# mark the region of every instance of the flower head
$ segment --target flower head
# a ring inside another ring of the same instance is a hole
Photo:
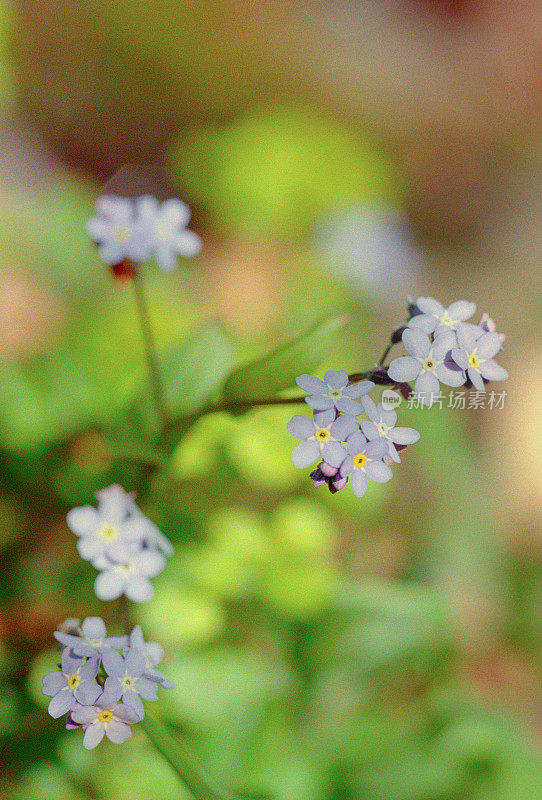
[[[105,600],[114,599],[124,593],[130,599],[137,602],[144,602],[152,597],[153,590],[148,578],[156,576],[165,566],[165,555],[172,555],[173,549],[170,542],[148,518],[137,507],[132,494],[125,492],[122,487],[115,485],[97,492],[98,507],[85,506],[72,509],[67,516],[68,525],[79,538],[77,545],[80,555],[102,571],[95,581],[95,591],[99,598]]]
[[[145,659],[142,653],[135,648],[129,648],[125,657],[121,655],[115,650],[110,650],[103,655],[103,665],[108,675],[104,688],[106,692],[116,703],[122,698],[125,703],[133,708],[138,712],[140,719],[143,719],[144,711],[141,698],[152,701],[157,700],[157,683],[150,680],[144,676],[145,670]]]
[[[61,671],[50,672],[44,676],[42,684],[42,693],[52,698],[48,707],[48,712],[52,717],[57,718],[72,710],[76,702],[87,706],[95,702],[102,692],[101,688],[94,680],[99,670],[99,657],[94,657],[88,660],[72,655],[66,648],[61,655]]]
[[[357,432],[347,438],[347,455],[339,470],[342,478],[350,477],[353,493],[360,498],[367,492],[367,479],[381,483],[387,482],[392,476],[391,469],[381,460],[388,451],[388,443],[383,439],[377,439],[368,443],[363,433]]]
[[[304,440],[293,450],[292,459],[295,466],[301,468],[310,466],[321,456],[330,467],[339,467],[345,456],[345,449],[342,444],[350,434],[359,429],[358,421],[354,416],[346,415],[337,418],[334,408],[326,411],[314,413],[314,420],[302,415],[296,415],[288,422],[287,427],[288,432],[295,437]]]
[[[416,379],[415,392],[423,405],[431,406],[439,394],[440,386],[439,381],[446,385],[456,387],[462,385],[466,380],[464,371],[451,359],[451,351],[457,344],[456,334],[452,331],[438,335],[433,342],[421,330],[408,328],[404,331],[402,339],[409,356],[402,356],[393,360],[388,369],[388,376],[398,383],[408,382]]]
[[[383,437],[388,443],[388,456],[397,463],[401,462],[395,445],[403,446],[417,442],[421,436],[415,429],[406,427],[396,427],[397,415],[395,411],[385,409],[381,402],[377,405],[368,397],[363,400],[364,409],[369,419],[360,421],[361,430],[369,442]]]
[[[171,272],[176,269],[179,256],[186,257],[194,256],[200,251],[202,243],[200,237],[186,227],[190,219],[190,208],[179,199],[172,198],[160,203],[153,197],[148,195],[139,198],[136,202],[136,208],[139,222],[149,230],[152,242],[152,252],[159,268],[166,272]]]
[[[138,624],[132,631],[129,638],[129,647],[124,649],[124,655],[127,655],[129,649],[137,650],[143,655],[145,662],[145,667],[144,676],[166,688],[173,688],[174,684],[167,679],[156,667],[161,661],[163,657],[163,648],[159,643],[153,642],[145,642],[141,628]]]
[[[80,634],[70,634],[60,630],[54,632],[55,638],[63,645],[70,650],[73,655],[83,657],[101,656],[103,652],[112,648],[118,648],[123,647],[127,644],[128,636],[114,637],[108,637],[104,621],[99,617],[88,617],[83,622],[80,628]]]
[[[471,326],[460,326],[457,332],[458,346],[452,349],[451,354],[453,360],[461,369],[465,370],[473,386],[479,391],[485,391],[484,379],[488,381],[503,380],[508,377],[507,371],[496,362],[493,357],[498,353],[502,346],[500,335],[496,332],[485,332],[483,328]]]
[[[409,328],[419,329],[428,334],[433,332],[435,336],[452,330],[456,330],[459,324],[469,319],[477,311],[474,303],[463,300],[454,302],[446,309],[436,299],[429,297],[418,297],[414,304],[415,309],[420,312],[411,317],[408,323]]]
[[[131,738],[131,732],[130,725],[139,722],[141,718],[136,709],[127,704],[119,704],[104,692],[95,704],[87,707],[78,707],[71,711],[71,720],[78,725],[82,725],[85,732],[83,742],[85,748],[92,749],[98,745],[105,735],[114,743],[119,744]]]
[[[373,389],[375,384],[370,381],[363,381],[348,385],[349,381],[347,373],[343,371],[328,370],[325,374],[323,380],[307,374],[302,375],[295,379],[299,387],[311,395],[305,399],[310,407],[316,411],[323,411],[335,408],[337,411],[355,416],[362,413],[363,409],[354,399],[365,395]]]
[[[105,195],[97,199],[96,206],[96,215],[87,221],[86,230],[90,237],[96,242],[100,256],[104,262],[112,266],[119,264],[126,259],[137,262],[141,262],[149,258],[152,248],[152,238],[148,229],[135,216],[134,202],[128,198],[111,195]]]

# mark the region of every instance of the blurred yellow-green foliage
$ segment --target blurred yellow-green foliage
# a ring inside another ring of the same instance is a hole
[[[541,436],[539,351],[524,335],[538,325],[534,307],[539,265],[525,241],[525,207],[509,205],[484,218],[455,194],[458,185],[468,193],[491,160],[453,120],[453,101],[443,93],[440,117],[427,98],[417,127],[402,102],[392,59],[359,90],[367,105],[359,118],[344,100],[345,80],[323,79],[316,62],[301,76],[301,54],[283,51],[299,13],[287,2],[254,3],[252,24],[239,4],[224,2],[0,3],[0,127],[6,140],[0,165],[0,503],[1,593],[0,606],[0,788],[6,800],[171,800],[189,796],[137,727],[131,742],[84,751],[79,733],[48,717],[40,680],[59,660],[52,633],[65,617],[99,615],[119,634],[124,614],[119,604],[99,602],[93,593],[94,568],[80,560],[64,515],[113,482],[139,493],[142,508],[176,547],[149,603],[131,608],[132,620],[166,649],[163,671],[177,684],[154,707],[175,733],[187,739],[207,772],[224,787],[289,800],[533,800],[542,786],[541,614],[540,481],[537,471]],[[504,410],[400,409],[401,422],[422,432],[386,485],[373,484],[361,502],[347,489],[333,496],[291,464],[292,440],[285,428],[292,406],[205,415],[189,428],[179,421],[216,397],[252,397],[292,387],[296,371],[365,370],[378,360],[392,327],[403,320],[405,284],[413,291],[450,302],[463,293],[493,314],[509,336],[503,360],[512,377]],[[164,468],[154,471],[136,458],[156,429],[131,287],[114,284],[84,232],[104,173],[134,159],[160,161],[172,185],[195,209],[193,224],[205,242],[200,256],[166,276],[147,263],[143,271],[169,409],[177,421]],[[471,18],[467,3],[411,3],[375,14],[375,47],[407,59],[398,30],[424,52],[420,31],[431,30],[443,53],[442,73],[455,69],[444,53],[441,25],[475,26],[483,49],[485,2]],[[330,257],[334,246],[313,235],[322,223],[340,223],[353,207],[368,220],[361,249],[343,233],[340,252],[353,251],[340,270]],[[331,321],[265,366],[236,369],[324,320]],[[413,271],[406,211],[431,230]],[[318,11],[323,54],[333,29],[346,24],[336,10]],[[446,148],[469,153],[476,167],[450,171]],[[444,215],[441,230],[418,202],[421,195]],[[521,393],[526,374],[535,386],[528,407]],[[390,116],[370,103],[381,90]],[[534,172],[524,179],[526,197],[535,181]]]

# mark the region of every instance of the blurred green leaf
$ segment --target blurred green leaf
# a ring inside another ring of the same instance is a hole
[[[402,192],[396,168],[375,146],[345,124],[303,107],[259,103],[238,119],[219,128],[205,128],[195,131],[188,138],[184,132],[181,142],[175,146],[171,160],[174,175],[181,186],[201,202],[219,227],[243,233],[289,237],[306,233],[319,217],[340,205],[357,200],[378,198],[392,204],[400,203]]]
[[[224,396],[227,401],[241,401],[249,399],[259,399],[271,396],[282,390],[295,386],[295,378],[301,374],[315,369],[325,357],[331,348],[337,335],[347,322],[346,317],[332,317],[317,324],[301,335],[281,345],[266,355],[240,367],[229,376],[224,387]]]

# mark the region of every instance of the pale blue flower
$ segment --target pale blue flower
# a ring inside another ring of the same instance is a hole
[[[134,707],[124,704],[117,704],[113,698],[104,693],[95,704],[89,707],[77,707],[71,713],[71,717],[74,723],[83,726],[84,732],[83,745],[88,749],[92,749],[98,745],[105,735],[114,743],[119,744],[131,738],[131,732],[130,725],[140,721],[141,717]]]
[[[85,706],[92,705],[102,693],[102,689],[95,680],[99,667],[99,657],[94,657],[87,660],[73,655],[66,649],[62,652],[61,661],[61,670],[48,673],[43,677],[42,686],[42,693],[52,698],[48,707],[48,712],[52,717],[57,718],[73,709],[76,702]]]
[[[429,297],[418,297],[413,306],[420,312],[411,317],[408,323],[408,327],[422,330],[426,334],[432,333],[436,336],[451,330],[456,330],[459,324],[471,318],[476,310],[476,304],[463,300],[454,302],[446,309],[436,299]]]
[[[354,400],[365,395],[373,389],[375,384],[370,381],[363,381],[348,385],[348,374],[344,371],[327,370],[323,380],[308,374],[304,374],[295,379],[297,384],[303,391],[309,392],[310,396],[305,399],[308,405],[315,411],[325,411],[333,408],[345,414],[358,415],[363,412],[362,406]]]
[[[370,419],[360,421],[361,430],[369,442],[381,438],[385,439],[388,444],[388,454],[393,461],[399,464],[400,458],[395,445],[404,446],[417,442],[420,437],[419,432],[412,428],[406,427],[396,427],[397,415],[395,411],[385,409],[380,402],[377,406],[372,399],[368,397],[363,399],[363,404],[365,412]]]
[[[350,434],[359,429],[359,424],[355,416],[345,415],[336,419],[336,414],[334,409],[322,412],[316,412],[313,420],[303,415],[296,415],[288,422],[287,427],[288,432],[295,437],[303,440],[294,450],[292,454],[292,460],[295,466],[301,468],[311,466],[320,456],[332,467],[339,467],[345,457],[346,451],[342,444]]]
[[[169,556],[173,551],[171,544],[158,529],[138,508],[132,495],[116,484],[97,493],[98,505],[97,509],[89,505],[74,508],[67,514],[67,524],[78,537],[77,547],[82,559],[92,560],[103,556],[114,561],[126,561],[133,548],[134,542],[142,546],[154,546]]]
[[[108,637],[104,621],[99,617],[88,617],[83,622],[80,629],[81,635],[68,634],[60,630],[54,632],[55,638],[63,645],[70,650],[73,655],[85,657],[100,656],[106,650],[113,648],[120,648],[126,646],[128,642],[128,636],[114,637]]]
[[[402,339],[409,356],[402,356],[392,360],[388,369],[388,374],[391,379],[399,384],[416,380],[415,391],[422,405],[431,406],[438,398],[440,391],[439,381],[446,385],[456,387],[465,383],[466,378],[465,373],[451,358],[451,350],[457,347],[457,338],[455,332],[451,331],[438,335],[432,343],[428,336],[418,329],[407,328],[403,334]]]
[[[125,656],[130,648],[139,651],[143,656],[145,660],[145,667],[144,676],[166,688],[173,688],[174,684],[170,681],[156,668],[163,658],[163,648],[159,643],[153,642],[145,642],[143,636],[141,627],[137,624],[132,631],[129,638],[129,647],[125,648],[124,653]]]
[[[142,720],[145,715],[141,698],[151,701],[157,700],[157,683],[143,676],[146,668],[144,655],[137,648],[128,648],[125,658],[115,650],[111,650],[104,653],[102,662],[108,676],[105,682],[105,691],[109,697],[117,703],[122,697],[124,703],[135,709]]]
[[[507,371],[496,362],[493,357],[501,350],[502,344],[500,335],[496,332],[485,332],[483,328],[470,326],[460,326],[457,332],[458,346],[452,349],[451,355],[454,361],[461,369],[466,370],[468,377],[475,388],[481,392],[485,391],[484,379],[491,381],[505,380],[508,376]]]
[[[185,203],[174,197],[161,203],[152,196],[142,196],[136,202],[136,210],[138,221],[149,230],[152,243],[152,253],[159,268],[165,272],[171,272],[175,270],[178,264],[178,257],[192,257],[200,251],[202,244],[200,237],[186,227],[190,219],[190,209]]]
[[[127,259],[136,262],[140,262],[148,259],[152,251],[153,244],[152,233],[140,220],[136,219],[134,201],[128,198],[111,195],[105,195],[98,198],[96,205],[97,215],[87,221],[86,228],[88,235],[96,242],[100,256],[104,262],[110,265],[116,265]]]
[[[166,563],[165,557],[156,550],[149,548],[133,551],[126,560],[121,562],[114,562],[102,556],[92,560],[93,565],[101,571],[95,580],[94,589],[98,598],[102,600],[113,600],[124,594],[128,599],[134,602],[146,602],[152,598],[154,591],[149,579],[155,577],[162,571]]]
[[[353,491],[356,496],[361,497],[367,492],[367,479],[381,483],[387,482],[392,476],[391,469],[382,460],[388,450],[388,443],[383,439],[377,439],[368,443],[363,433],[357,432],[347,438],[347,455],[340,469],[340,473],[343,478],[349,477]]]

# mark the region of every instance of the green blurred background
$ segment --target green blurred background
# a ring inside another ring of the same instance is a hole
[[[190,742],[208,772],[229,788],[269,792],[277,800],[530,800],[542,789],[541,599],[542,375],[540,356],[541,95],[539,4],[493,0],[316,3],[142,0],[73,3],[68,0],[0,1],[0,538],[1,556],[0,657],[0,788],[6,800],[170,800],[184,796],[175,777],[136,728],[131,743],[83,751],[80,734],[47,717],[40,679],[58,660],[51,633],[63,618],[98,614],[120,632],[120,608],[95,600],[93,568],[79,559],[64,514],[112,482],[142,493],[142,506],[177,548],[148,603],[133,609],[133,620],[166,648],[164,671],[178,686],[156,703],[162,716]],[[366,369],[381,355],[390,329],[404,318],[405,295],[432,294],[446,305],[463,296],[491,313],[508,336],[502,361],[510,373],[503,410],[400,410],[400,417],[422,433],[386,486],[373,485],[364,499],[312,489],[307,472],[292,467],[287,407],[205,417],[180,439],[166,468],[149,479],[145,467],[108,457],[103,440],[146,393],[143,355],[130,288],[115,286],[83,231],[104,180],[126,163],[158,164],[194,212],[192,227],[204,238],[202,254],[169,277],[144,266],[152,319],[174,401],[183,386],[182,357],[206,374],[205,392],[211,395],[235,364],[257,356],[325,316],[348,314],[350,321],[322,368]]]

